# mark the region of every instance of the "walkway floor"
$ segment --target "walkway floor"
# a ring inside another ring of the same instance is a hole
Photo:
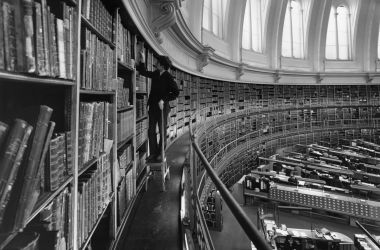
[[[179,225],[180,185],[183,164],[189,149],[189,138],[187,133],[175,141],[167,150],[167,160],[170,167],[170,179],[166,186],[166,192],[161,192],[161,184],[159,174],[149,180],[147,192],[144,192],[134,211],[130,223],[128,223],[129,227],[125,229],[119,245],[117,249],[124,250],[162,250],[177,250],[181,248],[181,237]]]

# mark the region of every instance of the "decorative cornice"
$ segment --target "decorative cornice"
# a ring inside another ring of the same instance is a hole
[[[321,73],[318,72],[318,74],[317,72],[315,76],[316,80],[317,85],[318,84],[322,83],[322,82],[324,78],[323,74],[322,76]]]
[[[247,67],[247,65],[248,64],[240,63],[238,67],[236,69],[236,79],[238,80],[242,79],[241,78],[244,74]]]
[[[278,83],[281,77],[279,70],[275,70],[273,73],[273,78],[275,83]]]
[[[175,13],[177,22],[170,27],[165,33],[161,33],[161,35],[173,37],[175,41],[179,43],[179,45],[196,63],[203,61],[199,68],[203,68],[210,63],[215,63],[215,65],[223,66],[223,69],[230,68],[236,72],[239,67],[240,63],[231,60],[215,53],[208,54],[208,56],[203,55],[205,46],[201,42],[196,39],[187,26],[183,18],[180,10],[176,9]],[[237,77],[226,78],[205,74],[190,68],[174,54],[164,49],[160,44],[152,30],[148,21],[149,17],[145,17],[139,8],[138,4],[140,0],[123,0],[124,5],[141,34],[147,43],[159,54],[166,54],[172,57],[173,65],[179,69],[198,76],[219,80],[229,81],[233,80],[237,82],[255,82],[254,78],[252,81],[233,79]],[[268,68],[263,68],[247,64],[243,68],[244,75],[255,75],[280,76],[287,81],[293,77],[300,78],[304,77],[309,78],[322,79],[321,84],[339,84],[334,82],[330,83],[330,79],[334,79],[341,78],[343,84],[345,78],[348,79],[352,77],[361,78],[363,79],[355,84],[366,84],[366,79],[368,73],[364,72],[324,72],[322,68],[319,77],[317,72],[309,72],[293,70],[276,70]],[[369,79],[374,79],[370,81],[373,84],[380,82],[380,61],[377,61],[375,70],[369,73]],[[347,82],[347,84],[354,84],[353,82]]]
[[[213,55],[215,50],[211,47],[206,45],[203,49],[203,52],[199,55],[197,59],[198,69],[201,72],[203,72],[203,68],[209,64],[210,57]]]
[[[365,77],[366,82],[367,84],[371,84],[373,80],[375,75],[370,73],[367,73]]]
[[[176,11],[180,8],[181,4],[180,5],[181,0],[151,0],[151,15],[152,19],[151,24],[151,28],[157,39],[160,44],[162,43],[162,39],[160,39],[160,32],[169,28],[177,22],[177,18]]]

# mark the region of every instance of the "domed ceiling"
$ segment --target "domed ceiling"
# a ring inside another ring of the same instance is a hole
[[[130,8],[133,18],[153,47],[172,57],[177,67],[198,74],[223,79],[259,82],[297,83],[304,84],[315,83],[340,84],[380,83],[380,47],[379,42],[380,0],[183,0],[153,0],[149,1],[125,0],[126,6]]]

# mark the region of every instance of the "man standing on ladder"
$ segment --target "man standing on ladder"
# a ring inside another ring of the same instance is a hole
[[[172,75],[168,71],[171,66],[171,60],[166,56],[159,55],[157,58],[157,63],[153,66],[157,69],[153,71],[147,71],[146,69],[144,52],[140,50],[140,62],[136,68],[142,76],[151,78],[152,80],[150,93],[148,99],[148,117],[149,121],[148,128],[148,134],[150,155],[146,160],[149,162],[162,162],[161,151],[163,146],[165,151],[166,143],[166,134],[167,120],[170,110],[169,101],[175,100],[179,94],[179,89]],[[158,124],[160,136],[159,144],[157,141],[156,127]],[[164,137],[164,142],[160,139]]]

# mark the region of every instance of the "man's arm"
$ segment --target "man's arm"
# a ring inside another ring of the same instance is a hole
[[[141,63],[136,66],[136,70],[142,75],[146,77],[153,78],[154,74],[154,73],[155,72],[146,70],[146,68],[145,63]]]

